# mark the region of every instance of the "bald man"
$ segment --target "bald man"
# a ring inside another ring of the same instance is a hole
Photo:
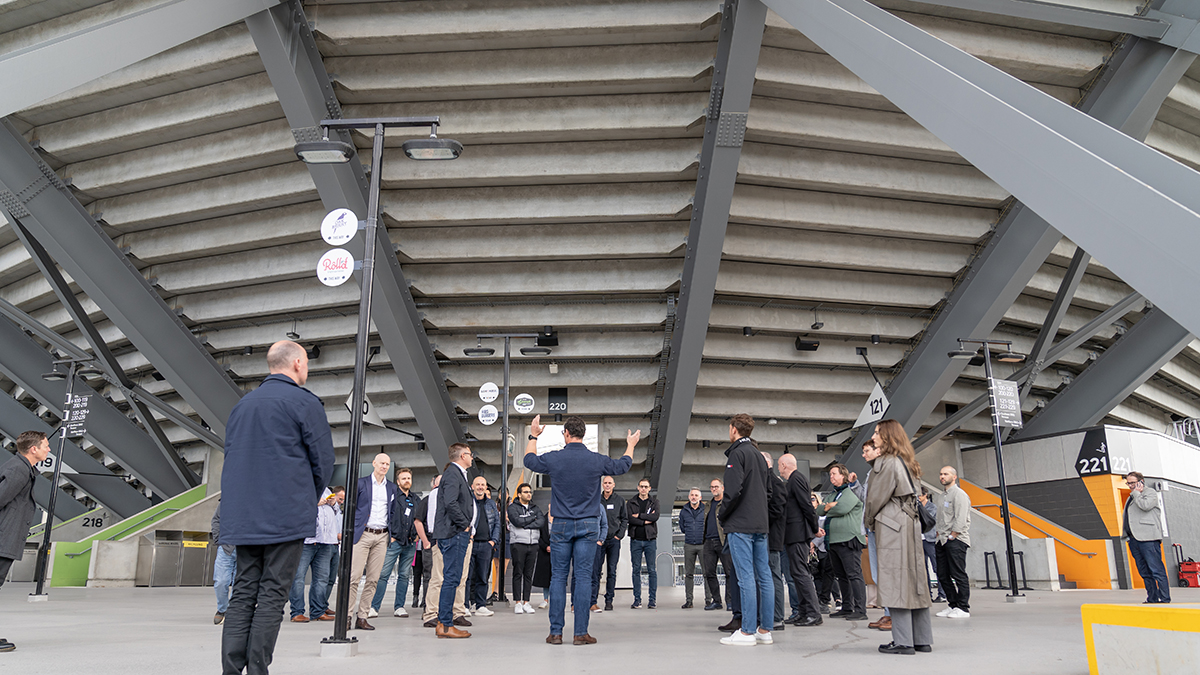
[[[358,479],[354,534],[349,606],[352,616],[358,599],[357,619],[350,621],[353,627],[365,630],[375,630],[367,621],[390,539],[388,526],[397,497],[397,486],[387,478],[392,463],[388,454],[378,453],[372,462],[373,474]],[[358,598],[359,579],[365,574],[366,578],[361,599]]]
[[[316,534],[318,501],[333,471],[334,449],[324,408],[319,398],[302,387],[308,376],[308,360],[304,348],[294,342],[284,341],[273,344],[266,355],[270,375],[235,405],[226,424],[224,469],[221,476],[222,512],[219,544],[236,546],[237,568],[232,594],[223,624],[221,655],[223,673],[266,673],[272,658],[286,600],[301,558],[304,539]]]
[[[944,466],[939,473],[939,479],[945,490],[938,506],[937,519],[937,542],[935,546],[939,589],[946,595],[948,607],[936,615],[940,617],[963,619],[970,617],[970,586],[966,568],[966,559],[970,541],[969,537],[971,502],[969,497],[958,485],[957,470],[951,466]]]

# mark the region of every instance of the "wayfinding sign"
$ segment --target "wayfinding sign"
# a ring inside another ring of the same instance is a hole
[[[890,404],[880,384],[877,382],[868,400],[865,404],[852,427],[859,427],[882,419],[886,413]]]
[[[1023,427],[1019,389],[1019,383],[1014,381],[991,378],[989,385],[989,391],[994,414],[999,425],[1018,429]]]
[[[63,424],[67,438],[76,438],[83,437],[86,433],[87,418],[90,412],[90,401],[93,394],[75,394],[66,404],[66,415]]]

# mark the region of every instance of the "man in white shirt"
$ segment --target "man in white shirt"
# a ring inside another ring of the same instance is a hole
[[[390,512],[396,497],[396,486],[387,476],[392,462],[387,454],[379,453],[372,462],[373,472],[370,476],[359,478],[355,517],[355,540],[353,548],[349,605],[352,613],[358,601],[357,620],[352,625],[358,629],[375,630],[367,621],[370,606],[382,568],[390,538],[388,527]],[[358,596],[358,582],[365,575],[366,579],[361,600]]]

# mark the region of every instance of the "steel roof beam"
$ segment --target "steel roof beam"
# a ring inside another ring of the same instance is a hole
[[[434,355],[386,228],[377,228],[378,250],[372,312],[373,321],[437,467],[448,461],[448,445],[466,439]],[[298,141],[318,134],[321,120],[342,118],[341,110],[300,2],[291,1],[245,19],[289,123]],[[365,219],[368,185],[361,161],[356,158],[339,165],[306,165],[326,209],[348,208]],[[343,246],[359,260],[364,254],[364,241],[360,236]],[[330,136],[354,144],[347,131],[331,130]],[[320,224],[313,222],[314,232]]]
[[[131,516],[151,506],[150,500],[74,443],[69,440],[64,447],[64,471],[61,476],[78,487],[102,504],[124,518]],[[43,420],[10,396],[0,393],[0,432],[14,440],[24,431],[38,431],[50,436],[55,430]],[[45,509],[48,502],[50,480],[43,478],[38,483],[46,486],[42,488],[44,501],[39,502]],[[74,499],[60,492],[56,505],[74,504],[82,508]],[[57,455],[57,439],[51,441],[53,450]],[[60,519],[63,511],[58,509]]]
[[[654,457],[650,479],[664,498],[674,499],[688,432],[721,259],[766,18],[766,7],[758,0],[727,0],[724,4],[700,160],[693,212],[689,229],[676,318],[671,341],[655,447],[650,449]],[[669,543],[669,533],[661,536]]]
[[[86,437],[107,455],[115,459],[143,483],[165,498],[179,494],[193,486],[179,477],[175,469],[151,439],[110,403],[91,389],[81,378],[77,378],[74,387],[77,394],[92,394]],[[0,319],[0,371],[22,387],[44,405],[61,418],[67,389],[67,381],[45,381],[40,375],[54,370],[53,357],[31,339],[16,325],[6,319]]]
[[[0,117],[16,112],[127,66],[223,27],[277,4],[278,0],[166,0],[156,5],[54,37],[0,56],[0,81],[5,85],[0,91]]]
[[[1027,438],[1091,426],[1096,424],[1191,342],[1193,334],[1155,306],[1150,310],[1091,365],[1078,376],[1021,429],[1014,432],[1013,438]]]
[[[154,367],[218,434],[223,435],[227,417],[243,393],[133,265],[57,176],[7,120],[0,121],[0,207],[11,222],[17,219]],[[178,480],[166,481],[165,485],[175,484]]]
[[[913,0],[922,4],[956,8],[986,13],[1133,35],[1144,38],[1158,39],[1166,35],[1172,24],[1164,19],[1145,17],[1030,0]]]
[[[1142,208],[1161,213],[1164,228],[1169,223],[1185,236],[1196,231],[1197,214],[1183,204],[1197,202],[1196,173],[1127,137],[1144,138],[1163,100],[1196,57],[1153,42],[1131,38],[1109,64],[1079,112],[862,0],[767,0],[768,5],[856,74],[1021,200],[1008,211],[982,253],[978,255],[888,389],[892,416],[900,421],[911,435],[917,431],[964,367],[945,357],[961,337],[989,333],[1019,295],[1059,238],[1052,223],[1087,251],[1114,262],[1113,271],[1147,295],[1160,295],[1179,315],[1191,315],[1200,326],[1200,312],[1178,300],[1177,282],[1147,272],[1145,257],[1163,255],[1151,242],[1137,241],[1141,234],[1124,228],[1124,222],[1145,222],[1144,211],[1134,219],[1127,203],[1117,211],[1113,194],[1139,195]],[[874,429],[868,424],[856,434],[842,460],[862,469],[858,448]],[[1111,240],[1122,230],[1128,245],[1115,247]],[[1168,200],[1147,183],[1167,187]]]
[[[129,391],[135,385],[126,375],[123,369],[102,338],[59,270],[40,243],[32,237],[19,220],[13,220],[13,229],[28,251],[36,264],[53,289],[60,302],[91,346],[95,355],[94,359],[118,385],[123,391]],[[187,466],[145,405],[137,399],[129,397],[128,401],[135,415],[142,424],[146,434],[157,447],[181,481],[192,487],[200,484],[200,478]]]

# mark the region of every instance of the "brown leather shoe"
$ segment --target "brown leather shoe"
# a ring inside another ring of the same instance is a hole
[[[462,616],[453,619],[453,625],[458,626],[469,627],[473,625],[466,617]]]
[[[370,630],[376,630],[373,626],[368,623],[366,619],[358,618],[355,624],[355,629]]]
[[[883,631],[892,631],[892,621],[890,616],[885,616],[880,619],[877,629]]]
[[[336,612],[332,609],[328,609],[325,611],[325,615],[328,616],[332,617],[336,615]]]
[[[439,622],[436,629],[436,636],[439,638],[446,638],[455,639],[468,638],[472,635],[469,632],[461,630],[452,625],[447,627]]]
[[[431,619],[423,623],[423,626],[427,628],[436,628],[439,622],[435,619]]]
[[[308,617],[304,615],[298,615],[291,618],[291,622],[298,623],[306,623],[310,621]]]
[[[596,612],[600,611],[598,605],[594,604],[590,607],[590,612]]]
[[[320,621],[335,621],[335,615],[328,614],[324,614],[313,620]]]
[[[881,618],[880,620],[869,623],[868,626],[869,629],[879,629],[883,619]]]
[[[558,645],[562,644],[562,634],[550,634],[546,639],[546,644]]]
[[[581,635],[575,635],[573,643],[575,645],[582,645],[593,644],[597,643],[597,639],[593,637],[586,633]]]

